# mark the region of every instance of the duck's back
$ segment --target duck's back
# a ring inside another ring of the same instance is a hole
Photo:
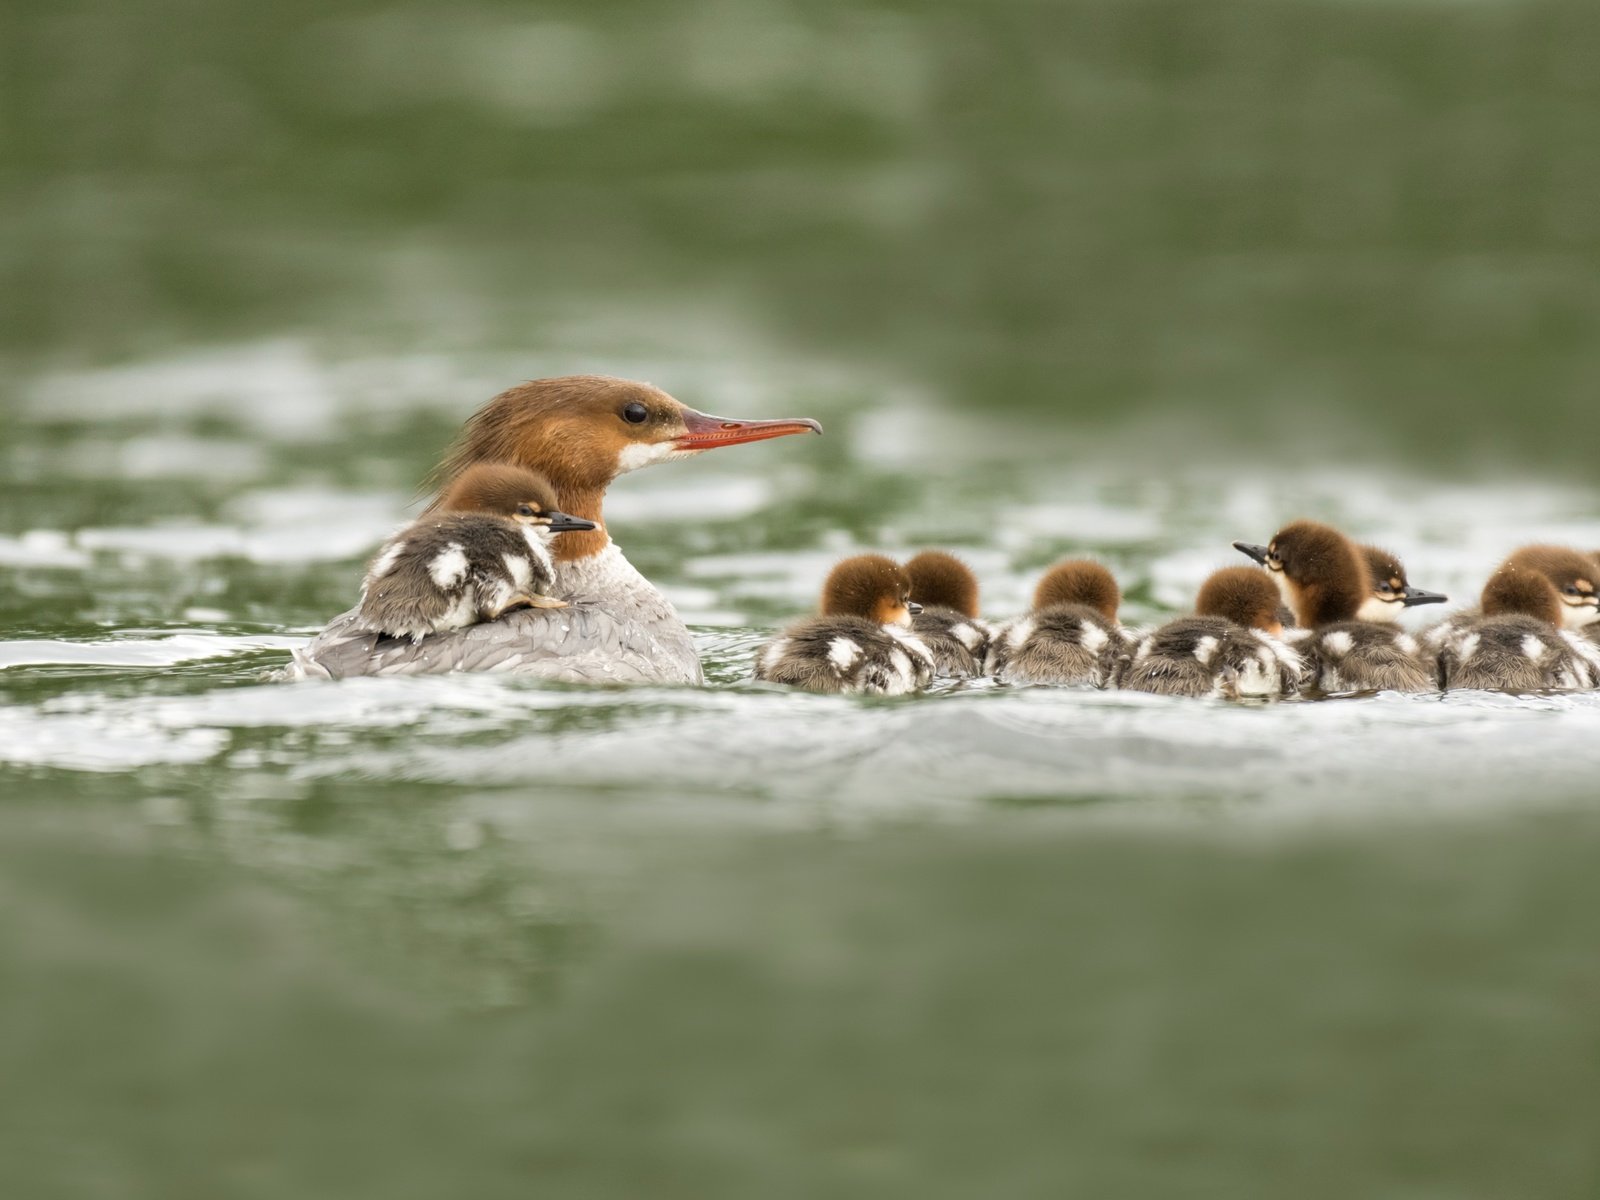
[[[1559,690],[1587,690],[1600,681],[1600,652],[1593,644],[1536,617],[1508,614],[1485,617],[1462,625],[1439,652],[1439,668],[1442,685],[1449,690],[1477,689],[1516,691]]]
[[[1108,686],[1127,647],[1121,627],[1097,610],[1082,604],[1059,604],[1036,610],[996,632],[991,644],[987,669],[1005,683]]]
[[[914,634],[895,630],[851,614],[810,617],[787,628],[763,649],[756,662],[755,678],[815,692],[897,695],[918,690],[931,682],[934,670],[933,656]]]
[[[467,671],[501,672],[565,682],[699,684],[704,678],[690,634],[668,601],[632,567],[613,544],[602,552],[574,562],[557,563],[552,593],[569,604],[561,609],[517,609],[495,620],[409,642],[363,629],[358,608],[334,618],[305,648],[297,651],[282,677],[289,679],[431,674]]]
[[[1325,693],[1384,690],[1419,692],[1433,691],[1439,686],[1430,662],[1414,637],[1395,625],[1350,620],[1320,627],[1296,642],[1296,647],[1307,661],[1309,686]]]
[[[1123,668],[1117,685],[1124,690],[1191,697],[1270,698],[1292,695],[1297,690],[1302,669],[1301,659],[1288,646],[1264,634],[1258,634],[1221,617],[1197,616],[1173,620],[1141,638]]]
[[[929,605],[912,618],[912,630],[932,654],[938,675],[956,678],[971,678],[982,674],[991,632],[985,624],[955,609]]]

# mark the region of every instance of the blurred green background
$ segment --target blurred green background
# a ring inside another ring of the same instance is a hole
[[[1458,463],[1462,456],[1585,468],[1600,366],[1600,72],[1600,7],[1585,0],[1016,0],[840,3],[829,0],[609,0],[602,4],[11,0],[8,9],[0,345],[15,360],[114,360],[163,346],[295,330],[335,343],[520,348],[531,333],[586,314],[619,324],[746,325],[787,348],[916,380],[953,405],[1013,408],[1044,428],[1126,426],[1304,457],[1335,449]]]
[[[0,14],[0,544],[8,663],[0,675],[0,1195],[22,1198],[1064,1196],[1578,1200],[1600,1191],[1595,849],[1587,707],[1301,709],[1252,714],[1152,714],[1035,695],[809,709],[736,688],[759,635],[806,604],[818,565],[853,539],[942,537],[978,555],[1011,604],[1050,557],[1088,547],[1118,567],[1140,620],[1178,605],[1147,564],[1270,533],[1285,480],[1313,466],[1393,462],[1461,484],[1486,468],[1580,484],[1522,507],[1496,492],[1502,525],[1588,528],[1600,342],[1600,5],[1590,0],[702,0],[455,4],[342,0],[8,0]],[[530,370],[657,368],[654,381],[709,409],[783,409],[826,417],[828,439],[786,442],[637,491],[629,552],[695,622],[716,688],[693,696],[456,688],[271,692],[256,673],[349,598],[361,558],[466,411]],[[1456,580],[1482,570],[1474,494],[1373,492],[1352,510],[1372,528],[1385,511]],[[922,404],[1002,428],[985,472],[951,469],[910,432]],[[1149,488],[1163,455],[1272,468],[1238,492]],[[1375,733],[1413,727],[1420,753],[1374,762]],[[1485,799],[1429,786],[1485,765]],[[827,734],[816,772],[786,750]],[[1096,469],[1085,493],[1033,487]],[[186,658],[165,648],[196,630],[215,638]],[[903,755],[871,771],[874,735]]]

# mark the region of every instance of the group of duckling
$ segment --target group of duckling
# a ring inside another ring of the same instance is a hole
[[[1585,690],[1600,687],[1600,554],[1541,543],[1511,553],[1487,581],[1476,610],[1457,613],[1413,636],[1397,623],[1404,608],[1446,601],[1447,596],[1412,587],[1400,559],[1385,550],[1359,544],[1326,524],[1301,519],[1284,526],[1267,544],[1233,543],[1258,565],[1221,568],[1203,581],[1192,614],[1140,633],[1119,623],[1120,587],[1104,565],[1084,558],[1060,562],[1039,580],[1030,612],[993,626],[979,616],[979,586],[971,570],[951,554],[926,550],[902,565],[883,555],[861,555],[839,562],[824,584],[819,615],[796,622],[763,647],[757,656],[756,679],[817,692],[896,695],[924,689],[939,677],[1129,690],[1179,696],[1261,700],[1380,691],[1423,692],[1475,689],[1506,691]]]

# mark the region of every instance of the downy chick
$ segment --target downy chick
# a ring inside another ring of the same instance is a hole
[[[791,625],[760,651],[754,677],[815,692],[897,695],[919,690],[930,683],[935,669],[932,654],[910,630],[911,621],[922,607],[911,600],[911,578],[897,562],[882,555],[859,555],[837,563],[824,584],[819,614]]]
[[[1059,562],[1046,573],[1035,590],[1033,610],[996,631],[990,643],[986,670],[1002,682],[1017,684],[1049,684],[1106,687],[1113,683],[1118,663],[1127,650],[1127,639],[1117,619],[1122,594],[1114,578],[1104,566],[1091,560],[1081,559]]]
[[[549,608],[565,607],[565,602],[545,595],[554,575],[549,543],[557,533],[593,530],[596,523],[567,515],[557,508],[552,487],[542,475],[510,464],[484,463],[468,467],[454,482],[434,510],[389,538],[373,561],[364,579],[358,612],[363,628],[418,643],[428,635],[495,620],[510,609],[526,606]]]
[[[1441,685],[1447,689],[1530,690],[1586,690],[1600,682],[1600,647],[1572,631],[1594,625],[1597,566],[1587,556],[1557,547],[1536,546],[1517,551],[1499,567],[1483,589],[1480,615],[1451,623],[1441,631],[1438,660]]]
[[[1237,541],[1233,546],[1265,567],[1300,626],[1288,638],[1306,662],[1305,690],[1326,693],[1386,690],[1413,692],[1432,691],[1437,684],[1417,639],[1391,623],[1407,603],[1441,602],[1445,597],[1410,588],[1398,560],[1385,552],[1360,548],[1333,527],[1301,519],[1282,528],[1266,547]],[[1374,578],[1374,562],[1384,570],[1382,579]],[[1361,619],[1363,613],[1376,613],[1382,620]]]
[[[919,553],[904,565],[911,582],[911,600],[922,607],[912,618],[912,630],[933,655],[936,671],[941,677],[970,678],[981,675],[991,632],[979,618],[979,584],[970,567],[949,553],[929,550]]]
[[[1264,572],[1251,568],[1235,567],[1215,571],[1203,584],[1197,597],[1196,615],[1171,621],[1140,639],[1130,660],[1125,663],[1119,686],[1126,690],[1195,697],[1271,699],[1295,694],[1303,671],[1301,658],[1282,640],[1279,590]]]

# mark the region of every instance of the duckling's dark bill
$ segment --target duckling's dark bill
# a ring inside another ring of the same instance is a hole
[[[1259,564],[1265,565],[1268,555],[1268,547],[1260,545],[1247,543],[1240,541],[1232,542],[1233,547],[1251,558]]]
[[[1402,602],[1405,607],[1446,602],[1448,598],[1447,594],[1433,592],[1408,586],[1402,591]]]
[[[685,408],[683,415],[686,432],[675,439],[674,449],[691,451],[741,444],[795,434],[813,432],[819,434],[823,432],[821,425],[813,419],[748,420],[718,417]]]
[[[557,510],[548,510],[545,515],[549,518],[549,528],[552,533],[586,531],[593,530],[598,527],[595,522],[585,519],[573,516]]]

